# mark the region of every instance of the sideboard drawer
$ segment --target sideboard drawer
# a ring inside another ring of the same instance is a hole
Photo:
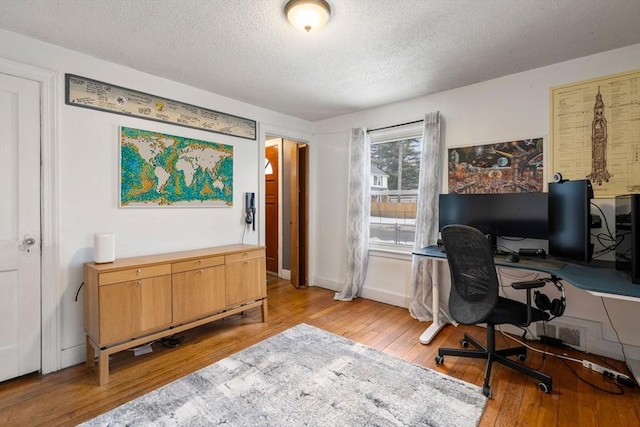
[[[248,251],[231,255],[226,255],[226,264],[259,258],[265,257],[265,250],[255,250],[253,251]]]
[[[162,264],[164,265],[150,266],[143,266],[136,268],[124,270],[105,273],[101,273],[99,276],[99,286],[123,282],[136,280],[171,274],[171,264]]]
[[[222,265],[224,265],[224,256],[218,256],[216,257],[211,257],[198,259],[175,263],[172,264],[172,273],[176,273],[211,267]]]

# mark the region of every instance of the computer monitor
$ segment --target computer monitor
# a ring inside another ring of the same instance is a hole
[[[456,224],[461,224],[475,227],[490,237],[491,244],[495,247],[496,237],[505,237],[547,239],[549,234],[547,223],[548,209],[548,195],[544,193],[509,193],[505,194],[439,194],[439,226],[441,230],[445,225]]]
[[[593,197],[593,189],[589,180],[576,180],[549,184],[549,255],[569,260],[587,263],[591,261],[593,253],[593,244],[591,244],[591,225],[590,204]]]

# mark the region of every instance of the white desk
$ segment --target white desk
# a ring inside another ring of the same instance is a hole
[[[567,282],[596,296],[632,301],[640,303],[640,285],[632,283],[629,276],[619,271],[609,268],[602,268],[578,264],[551,258],[536,258],[530,259],[522,257],[520,262],[512,263],[505,261],[505,255],[494,258],[495,265],[519,269],[539,271],[555,276]],[[421,344],[429,344],[432,340],[445,325],[440,322],[440,296],[439,285],[440,279],[438,269],[433,268],[432,297],[433,322],[420,337]],[[446,255],[440,247],[434,245],[413,251],[414,255],[423,256],[440,261],[446,261]],[[640,361],[632,360],[627,360],[627,364],[639,384],[640,382]]]

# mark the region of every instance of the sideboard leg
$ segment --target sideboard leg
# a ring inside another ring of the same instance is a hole
[[[106,385],[109,381],[109,354],[105,351],[101,350],[99,353],[98,367],[99,375],[99,385]]]
[[[265,297],[262,302],[262,322],[267,322],[268,318],[268,309],[267,300]]]
[[[92,344],[88,335],[86,337],[86,366],[89,367],[93,367],[95,363],[95,353],[94,348]]]

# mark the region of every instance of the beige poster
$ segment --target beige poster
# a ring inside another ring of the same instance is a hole
[[[66,74],[65,95],[65,103],[69,105],[156,121],[249,139],[256,140],[256,121],[212,110],[157,96],[70,74]]]
[[[611,198],[621,194],[640,193],[640,70],[628,72],[551,88],[550,93],[550,138],[552,157],[552,166],[549,176],[557,172],[565,179],[591,179],[596,198]]]

